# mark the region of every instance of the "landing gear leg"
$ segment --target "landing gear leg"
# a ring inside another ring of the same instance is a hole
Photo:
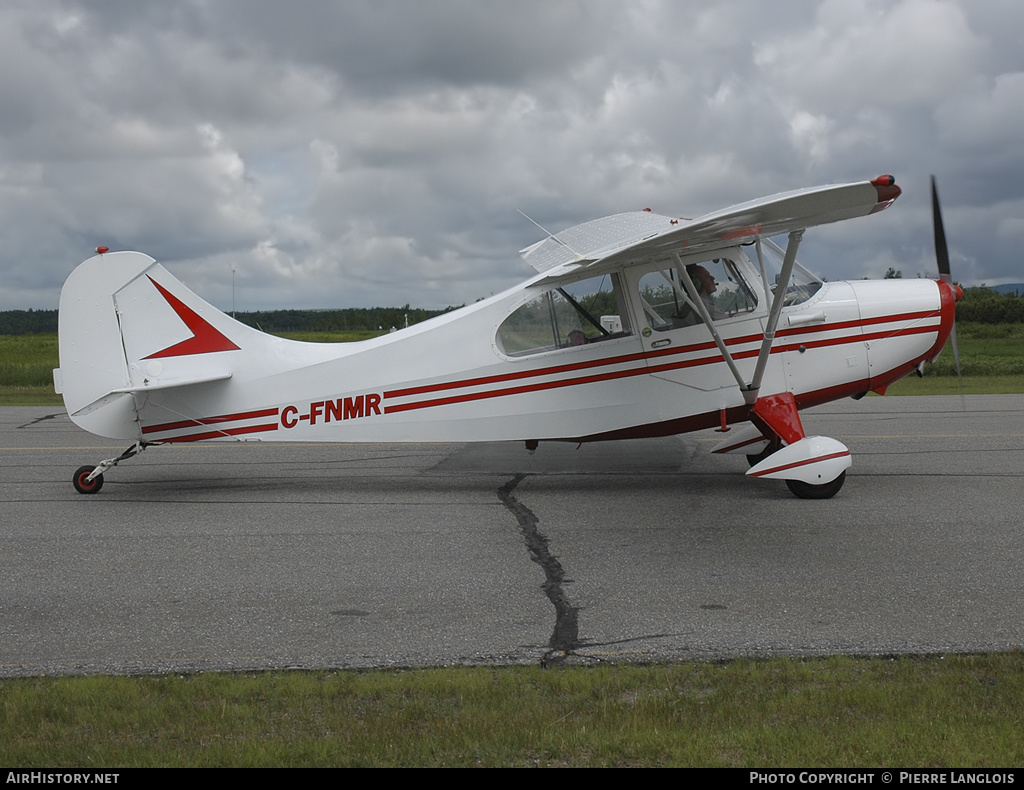
[[[139,441],[127,449],[118,457],[102,461],[98,466],[81,466],[74,474],[72,482],[76,490],[82,494],[95,494],[103,487],[103,473],[116,465],[121,461],[135,456],[143,451],[149,444]]]
[[[753,477],[783,479],[793,494],[802,499],[830,499],[841,489],[845,480],[845,470],[851,466],[850,450],[838,440],[820,436],[806,436],[799,415],[795,397],[789,392],[757,399],[750,413],[751,421],[770,442],[760,454],[747,456],[752,466],[747,474]]]

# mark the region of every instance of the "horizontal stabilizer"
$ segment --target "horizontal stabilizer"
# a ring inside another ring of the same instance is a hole
[[[164,381],[153,383],[146,383],[136,386],[122,388],[112,391],[116,393],[140,393],[150,391],[185,387],[217,381],[225,380],[232,377],[232,373],[228,372],[223,373],[208,375],[193,378],[174,381]]]
[[[87,415],[122,398],[127,398],[127,392],[112,391],[91,402],[83,407],[70,414],[73,419]]]
[[[173,381],[165,381],[149,384],[119,388],[112,390],[106,394],[74,412],[71,416],[76,417],[83,416],[115,401],[122,396],[131,395],[152,391],[192,386],[231,378],[232,374],[228,373],[210,375],[183,380]]]

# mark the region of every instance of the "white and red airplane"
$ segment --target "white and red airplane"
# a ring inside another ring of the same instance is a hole
[[[676,434],[715,427],[727,434],[714,451],[747,453],[752,477],[784,479],[797,497],[830,498],[840,489],[851,461],[849,448],[833,438],[805,435],[798,410],[833,400],[878,391],[937,357],[951,333],[960,290],[950,280],[936,201],[936,239],[941,279],[822,282],[795,261],[805,228],[883,211],[901,194],[892,177],[799,190],[743,203],[690,221],[645,211],[615,215],[567,229],[521,251],[538,274],[504,293],[391,334],[360,342],[331,344],[297,342],[271,336],[239,323],[200,299],[153,259],[138,252],[108,252],[105,247],[75,269],[62,288],[59,315],[60,368],[53,375],[72,421],[90,433],[134,443],[121,456],[76,470],[72,481],[80,493],[97,493],[107,470],[151,445],[201,441],[405,442],[521,440],[531,452],[541,440],[585,442]],[[786,235],[785,250],[771,240]]]

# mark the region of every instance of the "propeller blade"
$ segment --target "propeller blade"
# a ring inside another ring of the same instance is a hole
[[[931,175],[931,189],[934,239],[935,250],[939,276],[942,281],[953,284],[950,266],[948,248],[940,208],[935,177]],[[950,336],[950,340],[952,347],[959,386],[962,392],[962,381],[957,340],[956,327],[954,322]]]
[[[931,191],[933,220],[934,242],[939,274],[941,280],[952,283],[948,250],[938,197],[934,174],[931,178]]]

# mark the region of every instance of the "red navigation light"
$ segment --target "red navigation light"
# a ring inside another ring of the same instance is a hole
[[[104,254],[109,251],[109,247],[105,246],[98,246],[96,249],[96,253],[101,255]]]
[[[871,181],[871,185],[875,186],[878,197],[878,202],[870,213],[874,213],[886,209],[901,193],[901,189],[896,185],[894,176],[888,174],[884,174]]]

